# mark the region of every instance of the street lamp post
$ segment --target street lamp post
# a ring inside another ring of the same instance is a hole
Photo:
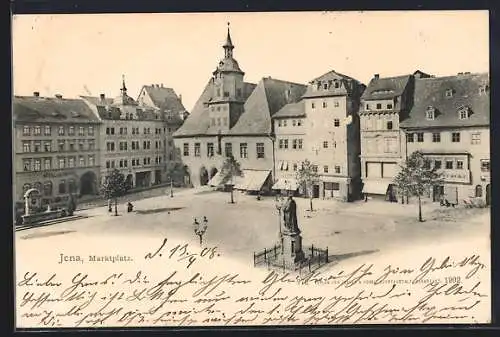
[[[172,199],[173,195],[173,182],[171,178],[170,180],[170,196]]]
[[[208,221],[206,217],[203,217],[203,219],[201,223],[200,224],[196,218],[194,220],[193,226],[194,224],[194,233],[199,237],[200,245],[202,245],[203,241],[203,236],[205,233],[207,229],[208,225]]]
[[[282,234],[281,214],[281,210],[283,205],[283,201],[281,197],[276,196],[275,203],[276,208],[278,212],[278,224],[279,232],[278,230],[279,236],[278,241],[281,242]]]

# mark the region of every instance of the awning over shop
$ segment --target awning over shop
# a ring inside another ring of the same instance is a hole
[[[208,183],[209,186],[213,186],[215,187],[219,186],[222,182],[222,177],[220,173],[221,172],[217,172],[210,180]]]
[[[387,193],[387,190],[390,183],[389,182],[373,181],[365,181],[364,184],[363,189],[363,193],[369,194],[373,194],[384,195]]]
[[[243,170],[243,177],[239,177],[235,182],[235,189],[251,191],[259,191],[264,184],[270,173],[270,170]]]
[[[296,179],[291,178],[287,179],[281,178],[283,179],[279,179],[273,186],[272,189],[277,190],[283,190],[294,191],[298,189],[298,183],[296,180]]]

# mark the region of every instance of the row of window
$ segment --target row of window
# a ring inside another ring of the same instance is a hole
[[[123,168],[127,168],[129,163],[129,159],[121,159],[119,160],[107,160],[106,163],[106,167],[107,169],[111,169],[116,167]],[[141,164],[141,160],[137,158],[135,158],[130,160],[132,168],[133,167],[140,166]],[[152,159],[151,157],[145,157],[142,161],[142,165],[151,165]],[[156,156],[155,159],[155,164],[161,164],[163,160],[164,159],[160,156]]]
[[[218,117],[216,118],[211,118],[211,126],[228,126],[228,117],[224,117],[222,118]]]
[[[332,88],[336,88],[336,89],[340,88],[340,82],[337,80],[329,80],[325,81],[318,81],[316,82],[316,86],[312,86],[314,91],[323,89],[324,90],[329,90]]]
[[[326,108],[328,107],[328,103],[327,101],[323,101],[322,104],[322,108]],[[316,108],[316,102],[312,101],[314,102],[311,102],[311,108],[314,109]],[[340,105],[339,101],[334,101],[334,107],[339,107]]]
[[[298,169],[298,163],[292,163],[290,166],[288,161],[280,161],[278,164],[278,169],[281,171],[290,171],[288,170],[297,171]],[[333,168],[333,172],[336,174],[341,174],[341,166],[339,165],[334,165]],[[330,168],[327,164],[322,167],[322,172],[325,173],[331,173]],[[317,173],[318,173],[319,169],[318,165],[312,165],[312,170]]]
[[[259,159],[265,158],[265,152],[264,143],[256,143],[256,158]],[[239,143],[240,154],[240,158],[248,158],[248,143]],[[233,150],[232,143],[224,143],[224,155],[227,157],[233,156]],[[207,143],[207,157],[213,157],[215,153],[214,150],[214,143]],[[194,143],[194,157],[201,157],[201,143]],[[183,143],[183,156],[189,156],[190,154],[189,143]]]
[[[59,140],[58,143],[57,151],[61,152],[68,151],[77,151],[95,150],[95,140]],[[23,141],[23,152],[28,153],[35,152],[33,153],[42,152],[52,152],[52,141]]]
[[[71,136],[75,135],[76,130],[78,130],[78,136],[85,136],[85,129],[87,129],[87,135],[92,136],[94,135],[94,126],[88,126],[87,128],[83,126],[79,126],[78,128],[74,126],[58,126],[58,135],[61,136],[67,135]],[[23,136],[32,136],[30,135],[38,136],[42,136],[42,126],[29,126],[25,125],[23,128]],[[52,136],[52,126],[46,124],[43,128],[43,136]],[[66,130],[67,127],[67,132]]]
[[[116,150],[115,142],[111,141],[112,142],[106,142],[106,149],[108,152],[112,152]],[[120,141],[119,144],[119,151],[128,151],[129,147],[128,146],[128,142],[124,141]],[[131,146],[131,150],[140,150],[139,141],[132,141],[130,142]],[[151,148],[151,141],[143,141],[143,145],[142,149],[145,150],[150,150]],[[161,149],[162,147],[162,142],[160,141],[155,141],[155,149]],[[164,139],[163,143],[165,144],[166,142]]]
[[[55,164],[52,158],[31,158],[23,159],[23,171],[35,171],[50,170],[54,168],[59,169],[69,168],[80,167],[90,167],[95,165],[95,159],[93,155],[91,155],[86,158],[85,156],[73,157],[58,157]]]
[[[236,97],[240,97],[242,96],[242,92],[241,88],[237,88],[236,91]],[[216,95],[217,97],[221,97],[221,90],[220,88],[216,88]],[[230,95],[231,94],[227,91],[224,91],[223,93],[223,97],[229,97]]]
[[[393,104],[391,103],[387,103],[384,107],[382,103],[376,103],[375,105],[375,109],[378,110],[383,110],[381,109],[389,110],[393,109]],[[372,106],[368,103],[366,103],[365,108],[365,110],[371,110]]]
[[[454,169],[461,170],[465,169],[463,160],[447,159],[444,160],[440,159],[426,159],[423,165],[427,168],[431,168],[431,167],[437,170],[442,169]]]
[[[424,142],[424,132],[418,132],[416,133],[408,133],[406,136],[408,143],[417,142]],[[481,133],[471,133],[471,144],[476,145],[481,144]],[[461,132],[451,132],[451,142],[456,143],[461,142]],[[432,142],[436,143],[441,142],[441,132],[432,132]]]
[[[294,149],[299,150],[303,149],[303,140],[301,139],[292,139],[291,142],[291,148]],[[279,139],[278,141],[278,145],[279,149],[288,149],[289,147],[289,139]]]
[[[303,120],[301,119],[292,119],[291,124],[292,122],[292,126],[302,126],[303,124]],[[287,127],[287,121],[286,119],[280,120],[282,119],[278,120],[278,127]]]
[[[121,135],[127,135],[128,133],[128,128],[126,127],[121,127],[116,129],[118,129],[118,134]],[[115,127],[106,127],[106,135],[115,135]],[[132,127],[131,129],[132,135],[136,135],[140,134],[139,128],[137,127]],[[143,134],[151,134],[151,128],[143,128]],[[162,134],[162,128],[155,128],[155,134],[160,135]],[[167,129],[169,133],[173,130],[170,128]],[[166,129],[167,128],[163,128],[163,133],[165,133]]]
[[[228,110],[228,106],[226,105],[221,105],[223,106],[218,105],[217,107],[213,106],[211,107],[211,111],[226,111]]]
[[[41,192],[45,196],[52,196],[53,192],[53,185],[51,181],[47,181],[43,183],[37,182],[32,185],[28,183],[23,185],[23,194],[30,189],[34,188]],[[75,180],[70,178],[67,182],[64,179],[59,181],[58,190],[59,194],[72,193],[76,193],[78,188]]]

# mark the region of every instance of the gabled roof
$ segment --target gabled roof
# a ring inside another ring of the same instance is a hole
[[[273,118],[275,119],[286,118],[301,117],[305,117],[306,115],[305,110],[305,106],[304,101],[300,101],[295,103],[291,103],[286,105],[276,113],[274,114]]]
[[[306,90],[306,86],[300,84],[268,78],[263,78],[257,85],[246,82],[243,92],[245,96],[244,111],[234,126],[227,132],[222,134],[233,135],[246,135],[253,134],[258,135],[269,134],[271,131],[271,119],[273,115],[289,102],[297,102]],[[183,124],[174,134],[175,137],[182,137],[200,135],[215,135],[218,131],[210,129],[209,109],[205,105],[211,98],[213,91],[213,84],[210,79],[200,97],[196,103],[189,117],[185,120]]]
[[[206,102],[208,102],[212,95],[213,91],[213,84],[212,80],[209,80],[204,89],[201,95],[195,104],[189,116],[178,130],[174,132],[173,136],[185,136],[205,134],[208,128],[210,123],[209,118],[209,113],[208,109],[205,105]]]
[[[350,95],[358,89],[363,86],[360,82],[353,78],[332,70],[310,81],[307,90],[303,96],[303,98],[323,97],[334,96],[341,96]],[[319,82],[332,84],[338,80],[339,86],[337,89],[334,85],[329,86],[328,90],[322,89],[317,90],[316,87]]]
[[[272,124],[271,119],[274,114],[278,112],[281,108],[287,104],[299,101],[301,97],[304,93],[307,87],[301,84],[279,80],[268,78],[263,78],[259,83],[246,102],[244,106],[244,112],[240,117],[237,123],[230,129],[229,134],[235,135],[240,134],[255,134],[257,135],[270,134],[272,130]]]
[[[66,98],[30,97],[32,96],[15,96],[13,102],[13,117],[15,121],[30,122],[78,123],[99,122],[98,118],[84,101],[80,99]]]
[[[405,88],[406,88],[411,77],[411,75],[404,75],[402,76],[390,77],[386,77],[380,78],[374,77],[370,82],[364,92],[361,98],[364,100],[370,100],[389,99],[400,96],[404,93]]]
[[[490,105],[490,97],[489,92],[483,93],[478,92],[483,85],[489,85],[489,74],[483,73],[481,74],[468,74],[453,76],[434,78],[424,78],[415,80],[414,103],[408,118],[400,123],[401,128],[440,127],[479,126],[489,125]],[[459,119],[459,110],[463,107],[470,109],[470,114],[468,119]],[[434,120],[428,120],[426,117],[426,112],[428,107],[434,108],[436,112]],[[452,96],[447,98],[446,94],[447,89],[452,91]]]
[[[143,88],[148,95],[151,99],[155,107],[166,110],[169,110],[175,113],[182,112],[186,110],[181,101],[179,97],[176,93],[174,89],[170,88],[150,85],[144,85]]]

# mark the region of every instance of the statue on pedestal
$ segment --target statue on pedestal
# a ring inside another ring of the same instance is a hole
[[[293,196],[289,196],[285,204],[282,209],[284,218],[285,233],[286,232],[298,234],[301,232],[298,226],[297,216],[296,211],[296,204],[292,197]]]

